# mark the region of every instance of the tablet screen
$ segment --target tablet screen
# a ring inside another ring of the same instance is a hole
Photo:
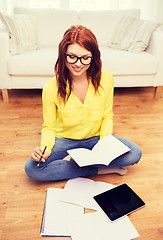
[[[95,196],[94,197],[95,200],[109,218],[112,222],[113,221],[136,210],[144,206],[145,206],[145,204],[141,198],[126,184],[122,184],[122,185],[116,187],[112,189],[102,193]]]

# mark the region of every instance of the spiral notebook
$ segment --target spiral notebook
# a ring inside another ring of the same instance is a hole
[[[71,219],[72,216],[76,216],[78,214],[83,214],[83,208],[78,206],[73,205],[66,203],[64,203],[59,200],[61,197],[62,193],[65,189],[53,188],[48,188],[47,190],[44,208],[42,222],[41,231],[40,235],[46,237],[70,237],[70,235],[66,222]]]

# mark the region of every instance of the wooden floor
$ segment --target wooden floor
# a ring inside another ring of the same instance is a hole
[[[0,95],[0,240],[34,240],[43,239],[40,236],[40,229],[44,202],[47,187],[52,187],[63,188],[67,181],[47,182],[49,183],[32,181],[25,175],[24,168],[25,163],[34,147],[39,145],[42,120],[41,90],[9,90],[10,103],[3,103],[1,92]],[[130,218],[140,235],[140,240],[159,240],[163,239],[163,88],[159,88],[157,98],[153,99],[154,89],[152,88],[115,89],[114,106],[114,134],[131,140],[137,143],[142,149],[143,153],[142,158],[139,164],[128,168],[128,174],[122,177],[114,174],[92,177],[94,181],[102,181],[117,185],[124,183],[129,184],[143,199],[146,203],[146,207],[131,214]],[[55,239],[70,239],[68,238],[52,238]],[[105,240],[110,239],[109,236]]]

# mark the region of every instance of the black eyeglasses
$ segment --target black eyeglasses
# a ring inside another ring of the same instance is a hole
[[[71,64],[73,64],[77,62],[79,59],[80,61],[83,65],[89,65],[91,62],[93,58],[92,56],[85,56],[79,57],[75,55],[69,54],[65,54],[66,58],[66,61]]]

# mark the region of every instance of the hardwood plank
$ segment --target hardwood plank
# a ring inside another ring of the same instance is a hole
[[[9,90],[10,102],[5,104],[2,99],[2,95],[0,92],[0,191],[0,239],[5,240],[11,239],[14,240],[26,240],[30,239],[34,240],[43,239],[40,236],[40,229],[44,203],[47,188],[50,187],[64,188],[66,181],[48,182],[39,182],[31,180],[25,175],[24,168],[25,163],[34,147],[39,144],[42,118],[41,90]],[[154,88],[127,88],[115,89],[114,104],[114,134],[132,140],[142,147],[143,155],[138,165],[128,167],[128,174],[122,177],[115,174],[95,176],[90,178],[96,181],[102,181],[117,185],[124,183],[129,184],[143,199],[147,205],[142,209],[133,213],[129,216],[140,235],[140,240],[163,240],[163,173],[163,88],[159,87],[156,98],[153,98]],[[47,238],[62,240],[71,238]]]

